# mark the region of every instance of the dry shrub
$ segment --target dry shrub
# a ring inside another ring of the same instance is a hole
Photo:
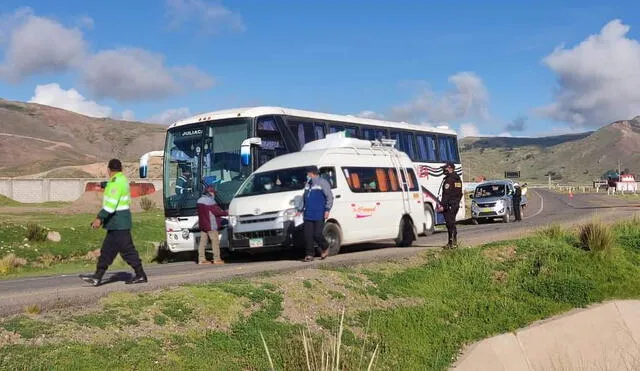
[[[46,228],[34,223],[29,223],[27,226],[26,237],[29,241],[42,242],[47,240],[48,231]]]
[[[27,263],[26,259],[17,257],[12,252],[2,258],[0,261],[0,275],[6,275],[14,271],[15,269],[26,265]]]
[[[139,202],[140,202],[140,207],[145,211],[149,211],[157,208],[157,206],[156,204],[151,198],[147,197],[142,197]]]
[[[582,225],[579,229],[579,240],[582,248],[588,251],[595,252],[607,252],[612,250],[615,244],[615,235],[610,227],[600,222],[592,222]]]

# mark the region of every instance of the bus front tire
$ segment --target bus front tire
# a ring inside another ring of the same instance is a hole
[[[433,234],[435,230],[435,215],[433,209],[430,205],[426,205],[425,208],[425,222],[423,235],[428,236]]]
[[[337,255],[340,251],[341,244],[342,240],[342,233],[340,227],[335,223],[331,222],[327,222],[324,227],[323,234],[329,250],[329,256],[333,256]]]

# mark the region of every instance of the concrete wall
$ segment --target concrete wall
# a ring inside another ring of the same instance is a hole
[[[105,179],[26,179],[0,178],[0,194],[22,203],[39,203],[53,201],[64,201],[68,202],[77,200],[84,193],[86,184],[90,182],[100,182]],[[136,182],[146,182],[153,183],[156,190],[162,190],[162,179],[147,179],[143,180],[132,180]]]

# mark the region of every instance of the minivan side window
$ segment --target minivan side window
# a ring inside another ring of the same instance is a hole
[[[319,169],[320,173],[320,177],[324,178],[326,180],[330,183],[332,189],[335,189],[337,186],[335,167],[323,167]]]
[[[343,172],[346,180],[352,192],[356,193],[369,192],[397,192],[401,191],[398,175],[395,168],[378,167],[374,168],[364,167],[344,167]],[[415,173],[412,168],[407,168],[406,171],[409,177],[407,183],[408,187],[408,191],[418,191],[419,187]],[[401,179],[405,180],[405,173],[401,171]]]

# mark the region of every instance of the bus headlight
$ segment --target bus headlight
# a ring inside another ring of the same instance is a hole
[[[228,217],[228,222],[231,227],[235,227],[237,223],[237,217],[232,215]]]
[[[183,229],[182,231],[182,235],[183,239],[189,239],[190,231],[187,229]]]

